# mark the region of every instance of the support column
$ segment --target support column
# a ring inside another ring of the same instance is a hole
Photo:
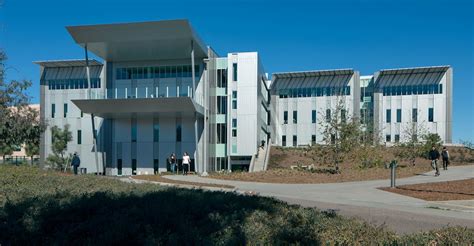
[[[94,114],[91,114],[92,129],[93,139],[93,143],[95,155],[96,170],[96,174],[99,175],[99,164],[98,160],[97,143],[97,136],[95,126],[95,121]],[[91,95],[91,83],[90,72],[88,55],[87,44],[85,44],[85,52],[86,70],[86,74],[88,83],[88,87],[86,99],[90,99]]]
[[[196,148],[195,153],[195,171],[199,173],[199,165],[201,164],[199,160],[199,147],[198,142],[199,144],[198,137],[198,119],[197,112],[195,112],[194,115],[194,120],[195,144]],[[191,42],[191,64],[193,89],[192,97],[196,102],[196,93],[195,74],[195,70],[194,51],[194,44],[192,39]]]

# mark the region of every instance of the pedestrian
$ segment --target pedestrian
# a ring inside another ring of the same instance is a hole
[[[171,171],[174,175],[175,172],[177,172],[176,162],[176,158],[175,153],[172,153],[169,158],[170,165]]]
[[[429,153],[429,158],[431,161],[432,168],[436,170],[435,176],[439,176],[440,174],[438,167],[438,163],[437,162],[440,157],[440,153],[439,152],[435,147],[436,146],[432,146],[432,148]]]
[[[449,153],[446,147],[443,147],[441,155],[442,157],[443,165],[443,169],[446,170],[447,170],[449,163]]]
[[[77,175],[78,173],[78,168],[80,165],[80,159],[77,154],[76,151],[73,155],[71,162],[71,166],[73,167],[74,175]]]
[[[190,167],[190,158],[188,153],[186,151],[183,156],[182,162],[183,166],[183,175],[187,175]]]

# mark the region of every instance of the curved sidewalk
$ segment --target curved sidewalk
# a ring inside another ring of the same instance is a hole
[[[223,180],[214,179],[195,176],[166,176],[166,178],[180,180],[204,183],[228,184],[234,186],[241,191],[258,193],[259,195],[273,197],[294,204],[311,207],[317,207],[321,209],[333,209],[346,216],[357,217],[378,225],[384,224],[397,232],[404,233],[443,227],[447,225],[460,225],[474,228],[474,201],[468,202],[464,209],[448,208],[439,203],[426,201],[376,189],[380,187],[386,187],[390,185],[390,180],[378,180],[323,184],[277,184]],[[443,171],[439,177],[434,177],[434,171],[412,177],[397,179],[397,185],[438,182],[474,178],[474,165],[467,166],[451,167],[448,171]]]

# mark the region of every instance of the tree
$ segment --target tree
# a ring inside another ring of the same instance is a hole
[[[423,136],[424,143],[424,147],[423,149],[424,153],[428,153],[433,146],[434,146],[438,149],[441,147],[442,141],[441,137],[436,133],[428,133]]]
[[[5,68],[6,54],[0,49],[0,151],[3,156],[11,154],[13,146],[21,146],[27,142],[36,139],[39,143],[39,136],[45,128],[45,124],[40,121],[39,115],[38,111],[29,107],[30,99],[31,99],[25,91],[32,85],[31,81],[25,80],[18,81],[14,80],[7,82],[5,80],[6,70],[11,67]]]
[[[419,139],[424,139],[428,131],[422,126],[424,125],[419,125],[415,122],[411,123],[408,123],[403,129],[402,139],[405,139],[404,143],[398,144],[399,151],[397,151],[396,156],[402,159],[406,159],[410,161],[414,167],[416,163],[416,158],[422,156],[424,153],[423,143]]]
[[[52,140],[52,150],[53,154],[51,154],[47,157],[47,161],[51,164],[53,168],[64,171],[65,172],[68,165],[72,157],[70,154],[66,156],[67,146],[68,142],[72,141],[72,134],[69,129],[69,125],[67,123],[62,130],[56,126],[51,127]]]
[[[350,153],[358,146],[362,132],[359,120],[346,114],[348,111],[346,108],[342,97],[337,99],[336,107],[329,111],[324,115],[325,121],[320,121],[321,128],[323,129],[323,140],[330,150],[336,174],[340,172],[340,168],[339,164],[343,162],[349,153]]]

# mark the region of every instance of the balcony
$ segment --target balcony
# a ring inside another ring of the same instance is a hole
[[[204,98],[202,93],[198,93],[192,98],[193,93],[192,88],[188,87],[153,87],[117,88],[101,90],[91,90],[90,95],[87,99],[72,100],[73,103],[85,113],[93,114],[100,117],[109,118],[113,118],[128,117],[134,115],[192,115],[197,112],[199,114],[204,114],[204,108],[203,106]]]

